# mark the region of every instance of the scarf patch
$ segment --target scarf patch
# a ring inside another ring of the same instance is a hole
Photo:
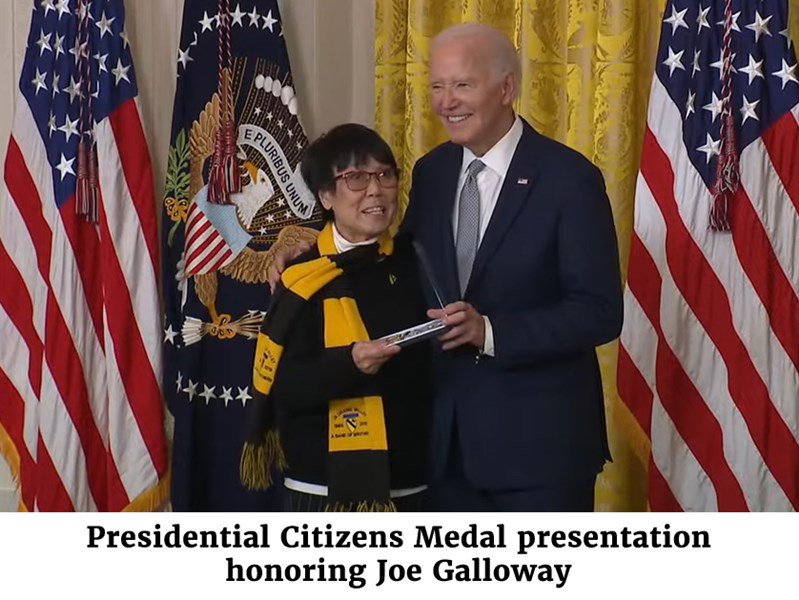
[[[388,449],[382,401],[380,397],[372,397],[331,401],[329,413],[329,430],[328,447],[330,452],[370,450],[380,450],[384,451]]]

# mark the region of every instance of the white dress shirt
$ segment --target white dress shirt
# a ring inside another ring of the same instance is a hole
[[[460,197],[461,191],[465,183],[467,169],[473,160],[478,158],[487,166],[476,175],[480,198],[480,227],[478,237],[478,250],[495,209],[501,189],[511,162],[523,132],[523,127],[520,118],[516,116],[513,125],[503,137],[481,157],[476,156],[472,151],[464,147],[462,164],[457,189],[456,199]],[[485,324],[485,338],[482,353],[494,357],[494,346],[493,331],[490,321],[487,316],[483,316]],[[459,203],[455,200],[452,219],[453,231],[453,237],[457,238],[457,229],[459,214]]]

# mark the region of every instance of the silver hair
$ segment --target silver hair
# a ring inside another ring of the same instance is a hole
[[[451,42],[479,38],[483,40],[489,45],[493,71],[498,80],[510,73],[514,76],[514,98],[518,98],[520,92],[521,78],[521,65],[518,53],[510,39],[503,33],[497,29],[484,24],[471,22],[454,25],[437,34],[431,41],[430,48],[431,53],[436,47]]]

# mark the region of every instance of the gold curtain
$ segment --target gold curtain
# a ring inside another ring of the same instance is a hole
[[[632,224],[634,190],[646,117],[646,110],[665,0],[376,0],[376,126],[395,151],[404,174],[403,191],[407,192],[413,162],[447,136],[431,111],[428,97],[426,60],[430,38],[449,25],[472,20],[492,25],[507,33],[519,49],[522,62],[521,96],[516,108],[537,130],[580,151],[602,169],[612,204],[620,247],[622,272],[626,272]],[[617,346],[614,342],[599,350],[614,463],[607,465],[598,482],[596,498],[598,510],[644,510],[646,506],[646,476],[649,446],[646,438],[616,394],[615,377]]]

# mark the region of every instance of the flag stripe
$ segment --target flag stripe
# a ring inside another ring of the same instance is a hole
[[[211,240],[217,239],[220,235],[211,228],[211,222],[202,215],[194,218],[194,220],[202,219],[202,222],[194,229],[192,224],[188,224],[186,230],[189,231],[188,237],[186,240],[186,252],[187,256],[192,256],[207,246]]]
[[[56,299],[51,293],[48,299],[46,337],[53,343],[45,346],[46,359],[54,379],[54,389],[43,391],[42,414],[54,411],[58,406],[54,401],[49,407],[44,405],[44,399],[57,395],[63,403],[69,417],[77,430],[81,445],[86,455],[90,488],[96,504],[103,506],[107,503],[109,486],[106,471],[107,456],[104,442],[91,413],[88,390],[82,374],[82,368],[78,351],[75,347]],[[72,448],[61,448],[58,454]],[[59,470],[63,477],[65,471]]]
[[[625,347],[620,344],[619,351],[619,366],[618,387],[620,397],[630,399],[628,406],[647,437],[651,437],[652,402],[654,398],[654,394],[639,370],[634,364]],[[630,314],[625,308],[625,318]]]
[[[656,298],[657,304],[649,305],[642,301],[646,294],[639,294],[639,287],[661,290],[663,284],[661,276],[648,248],[642,248],[637,257],[634,277],[631,270],[628,282],[630,292],[638,298],[644,313],[655,317],[649,317],[658,335],[656,366],[656,385],[660,393],[659,400],[680,436],[691,450],[702,469],[712,481],[717,490],[723,490],[718,506],[722,510],[746,510],[746,504],[743,492],[723,452],[723,434],[720,426],[664,337],[660,319],[660,298]],[[658,418],[653,415],[652,431],[653,451],[659,470],[669,479],[669,468],[677,468],[659,462],[661,456],[669,456],[671,452],[656,452]],[[673,448],[673,442],[666,445]]]
[[[24,497],[33,495],[34,503],[25,505],[31,508],[43,501],[55,510],[70,510],[74,505],[74,500],[80,497],[80,489],[85,489],[85,477],[81,480],[83,484],[76,484],[76,477],[65,481],[56,473],[40,469],[40,462],[42,443],[42,436],[52,439],[56,436],[71,440],[77,438],[77,433],[68,416],[62,419],[57,431],[50,428],[50,405],[48,395],[52,382],[47,365],[44,365],[42,384],[41,400],[37,401],[36,396],[27,379],[26,367],[30,360],[30,354],[24,341],[6,313],[0,307],[0,335],[6,344],[6,351],[0,354],[0,369],[14,390],[9,396],[19,398],[25,405],[23,431],[24,442],[16,447],[19,453],[31,448],[30,456],[36,456],[36,482],[30,494],[23,492]],[[59,500],[58,504],[49,504],[48,494],[52,494],[54,499]],[[82,450],[78,447],[76,456],[85,461]],[[68,501],[65,505],[59,488],[63,489]],[[32,431],[28,431],[30,421],[38,424]],[[62,407],[57,406],[58,411],[63,411]],[[71,493],[65,493],[68,487]]]
[[[103,286],[97,258],[101,253],[100,241],[94,228],[87,228],[84,221],[74,213],[74,198],[61,211],[56,211],[52,205],[46,205],[44,214],[55,237],[53,241],[54,247],[63,249],[54,256],[53,270],[56,276],[51,273],[51,279],[65,277],[64,286],[58,295],[60,299],[76,300],[70,303],[76,311],[80,311],[75,320],[70,322],[76,325],[89,317],[92,323],[86,323],[86,331],[91,330],[99,346],[99,352],[104,353],[102,309],[103,303]],[[69,281],[75,274],[79,276],[83,292],[79,294],[71,294],[71,289],[75,284]],[[68,240],[68,247],[57,237],[63,233]],[[85,311],[81,305],[86,305]]]
[[[646,310],[638,303],[634,293],[625,294],[625,320],[628,326],[625,330],[620,351],[631,341],[627,338],[635,332],[634,354],[628,356],[630,361],[629,368],[634,375],[639,378],[645,388],[633,390],[620,388],[620,393],[626,400],[632,392],[649,399],[650,431],[653,458],[650,462],[650,473],[652,489],[651,501],[653,510],[679,510],[678,506],[693,507],[702,506],[710,486],[710,497],[716,498],[706,474],[693,455],[665,409],[660,398],[655,399],[652,390],[657,387],[659,356],[664,356],[667,368],[677,368],[668,347],[660,349],[662,332],[658,331],[653,323],[660,325],[660,299],[651,295],[651,290],[660,290],[663,284],[657,278],[649,281],[654,266],[650,260],[637,260],[634,270],[630,274],[634,291],[643,289],[647,304]],[[648,252],[637,235],[633,233],[633,247],[637,257],[643,256],[648,258]],[[679,456],[676,466],[670,462],[656,463],[666,456]],[[675,500],[667,479],[681,498],[681,503],[674,507]],[[667,395],[666,401],[671,407],[678,406],[673,395]],[[705,414],[700,402],[697,412],[698,418]],[[711,417],[704,426],[716,426]],[[715,476],[723,478],[728,474],[722,472]],[[649,283],[651,287],[642,286],[641,282]],[[713,460],[705,454],[703,460]],[[691,481],[692,485],[684,485],[684,481]],[[626,367],[625,363],[620,363],[622,370]],[[674,411],[682,418],[684,413]],[[686,375],[681,372],[681,381]],[[693,440],[701,440],[698,435]]]
[[[5,167],[5,173],[13,172],[16,176],[12,179],[6,179],[6,188],[11,202],[17,209],[22,218],[25,230],[30,232],[30,237],[34,242],[35,255],[40,273],[45,283],[48,279],[50,257],[49,242],[50,232],[42,216],[39,193],[27,169],[19,147],[13,136],[9,142],[6,158]]]
[[[204,215],[200,210],[196,203],[192,202],[189,207],[187,212],[186,227],[186,231],[190,231],[194,224],[197,219]]]
[[[745,216],[756,219],[755,225],[764,230],[760,237],[764,239],[774,257],[769,259],[777,262],[787,278],[786,283],[795,296],[799,290],[799,265],[796,260],[796,237],[799,232],[799,215],[788,197],[789,192],[784,185],[785,176],[775,170],[764,143],[760,139],[749,146],[742,157],[740,190],[747,195],[746,203],[736,197],[734,208],[739,211],[743,202],[743,209],[755,211],[755,217]],[[796,124],[791,114],[782,119]],[[733,228],[733,235],[740,233]]]
[[[149,400],[160,397],[160,389],[143,341],[134,318],[134,310],[123,273],[117,256],[111,247],[102,254],[103,276],[107,286],[108,299],[106,303],[109,331],[115,347],[114,355],[127,395],[128,402],[124,404],[130,407],[149,452],[150,458],[160,478],[166,471],[165,459],[166,455],[163,438],[160,434],[162,414],[160,405]],[[111,240],[104,203],[100,204],[100,226],[103,237]]]
[[[799,176],[795,158],[799,153],[799,117],[792,113],[787,113],[773,126],[764,132],[762,140],[771,161],[780,179],[795,212],[799,212]],[[775,241],[788,242],[791,240],[778,239]]]
[[[80,506],[76,507],[66,489],[59,472],[49,452],[42,439],[40,437],[37,454],[37,475],[41,484],[34,509],[44,511],[54,511],[61,512],[81,510]],[[91,505],[87,505],[83,510],[89,510]]]
[[[211,231],[200,247],[196,247],[189,252],[187,252],[185,264],[185,271],[187,275],[192,275],[198,272],[197,266],[209,256],[213,256],[213,252],[219,252],[223,241],[220,236],[215,236]]]
[[[26,508],[32,510],[35,503],[36,488],[35,483],[35,463],[24,438],[25,414],[25,402],[6,375],[4,369],[0,368],[0,418],[2,425],[16,449],[19,459],[19,485],[21,493],[21,499]],[[0,364],[5,364],[4,360],[0,359]]]
[[[157,227],[152,169],[148,153],[140,151],[148,146],[141,124],[136,100],[132,99],[121,104],[109,118],[108,122],[113,130],[113,135],[107,138],[116,142],[113,146],[106,146],[104,155],[108,156],[111,152],[118,153],[118,161],[125,178],[125,184],[112,187],[107,184],[103,185],[103,189],[117,189],[128,196],[139,219],[130,221],[139,225],[137,232],[144,240],[150,257],[152,270],[157,281],[159,275]],[[98,139],[103,135],[99,132],[106,126],[104,121],[98,125]],[[119,206],[127,206],[123,203],[115,203]]]
[[[799,464],[799,447],[769,398],[769,392],[756,370],[744,345],[734,328],[729,301],[725,290],[697,247],[680,217],[673,193],[675,186],[670,161],[660,148],[651,131],[646,129],[641,171],[666,222],[666,252],[670,270],[680,291],[715,344],[728,367],[731,396],[749,426],[753,441],[760,451],[769,468],[795,507],[799,506],[799,474],[794,467]]]
[[[198,211],[196,210],[196,206],[193,202],[189,207],[186,214],[185,227],[185,237],[188,238],[188,232],[192,231],[193,222],[196,220]],[[184,249],[187,249],[188,247],[185,242],[188,240],[184,239]]]
[[[220,254],[215,262],[209,267],[204,269],[203,272],[211,272],[215,270],[218,270],[230,264],[235,257],[231,249],[227,248],[225,251]]]
[[[799,232],[799,216],[787,200],[785,190],[777,173],[764,165],[758,168],[758,157],[765,163],[770,162],[764,149],[758,144],[753,144],[745,151],[741,174],[742,184],[739,188],[733,204],[733,225],[732,233],[739,259],[743,268],[768,312],[772,328],[793,362],[793,371],[799,370],[799,348],[790,341],[799,339],[799,268],[796,251]],[[788,244],[776,243],[772,240],[785,240]],[[786,116],[794,123],[792,115]],[[758,154],[747,155],[759,150]]]
[[[31,343],[44,338],[46,305],[48,294],[47,284],[40,276],[37,262],[31,259],[36,253],[33,241],[29,236],[21,215],[12,201],[5,204],[4,218],[0,222],[0,230],[9,257],[25,282],[24,287],[32,303],[30,316],[34,331],[30,335]],[[41,381],[44,364],[44,346],[40,341],[39,348],[35,345],[26,349],[32,358],[24,359],[28,366],[28,376],[33,395],[26,399],[26,415],[23,432],[23,438],[26,445],[26,450],[31,456],[35,457],[38,440],[38,429],[36,413],[41,392]],[[16,356],[18,350],[8,342],[0,350],[0,356],[4,351],[10,353],[9,364],[17,365],[24,364],[22,358]],[[20,335],[25,329],[24,322],[13,323],[15,329]],[[11,288],[16,285],[13,279],[4,279],[10,283],[3,288]],[[18,235],[10,236],[4,235],[10,231],[15,231]],[[12,322],[11,312],[7,314],[9,326]],[[27,316],[23,313],[13,319],[23,319]]]
[[[0,280],[4,282],[0,286],[0,304],[5,310],[10,320],[19,331],[31,355],[28,367],[28,379],[36,396],[40,394],[42,365],[44,352],[42,342],[36,331],[33,321],[33,305],[26,286],[18,270],[5,249],[4,245],[0,242]]]
[[[109,350],[109,358],[106,362],[106,372],[109,388],[109,398],[113,400],[109,402],[109,424],[108,445],[115,464],[118,465],[119,474],[129,499],[135,498],[139,490],[151,488],[157,483],[160,476],[149,453],[145,454],[138,450],[146,448],[146,441],[133,412],[127,404],[129,400],[116,357],[119,353],[111,333],[111,328],[106,327],[106,346]],[[108,506],[108,510],[122,510],[130,503],[120,497],[120,505]]]
[[[665,479],[655,465],[650,461],[648,477],[649,487],[652,493],[653,500],[650,504],[649,509],[655,512],[681,512],[682,508],[680,504],[674,496]]]
[[[152,404],[156,409],[160,404],[160,385],[156,374],[160,375],[161,363],[159,347],[161,342],[161,324],[158,298],[151,291],[157,289],[158,271],[155,265],[142,263],[139,258],[147,255],[149,244],[154,243],[143,233],[146,227],[155,227],[155,211],[152,195],[143,194],[144,198],[135,198],[126,186],[115,186],[114,177],[119,173],[127,170],[124,160],[130,156],[116,151],[126,143],[117,144],[115,138],[117,130],[112,130],[107,120],[96,126],[101,173],[101,189],[119,189],[112,202],[106,202],[103,195],[102,209],[106,215],[102,254],[115,254],[126,287],[111,287],[111,295],[121,295],[124,291],[130,299],[121,299],[131,305],[130,331],[140,336],[146,355],[146,362],[138,362],[137,369],[140,373],[146,369],[156,384],[155,393],[141,398],[142,404]],[[133,217],[124,207],[147,201],[150,207],[137,206],[137,218]],[[146,180],[150,181],[149,161],[146,161]],[[158,438],[162,437],[158,426],[151,434]],[[151,415],[158,423],[162,420],[158,409],[159,416]],[[135,116],[135,105],[131,102],[125,105],[131,107]],[[134,165],[137,169],[145,167]],[[145,365],[149,362],[149,370]]]
[[[650,466],[650,481],[664,488],[654,488],[651,495],[650,508],[657,511],[663,510],[675,511],[675,502],[684,510],[745,510],[746,506],[741,493],[740,504],[719,505],[714,488],[719,480],[716,473],[708,473],[697,459],[696,454],[683,437],[663,404],[657,397],[653,405],[652,462]],[[734,478],[730,488],[734,490]]]
[[[214,237],[207,247],[200,253],[188,260],[186,266],[186,272],[192,274],[204,273],[208,269],[216,264],[226,256],[226,252],[230,250],[222,237]]]
[[[783,364],[780,371],[793,374],[795,379],[799,365],[799,349],[793,341],[799,339],[799,299],[777,260],[768,237],[754,211],[748,195],[744,188],[740,187],[735,197],[733,216],[734,221],[733,238],[736,250],[742,266],[767,311],[772,330],[790,359],[790,363]],[[793,406],[793,399],[786,400]],[[769,386],[775,392],[776,388]]]
[[[223,240],[221,240],[222,246],[220,249],[216,250],[214,254],[207,257],[203,260],[201,264],[197,266],[196,273],[205,273],[212,272],[221,268],[227,264],[232,259],[233,255],[231,250]]]

